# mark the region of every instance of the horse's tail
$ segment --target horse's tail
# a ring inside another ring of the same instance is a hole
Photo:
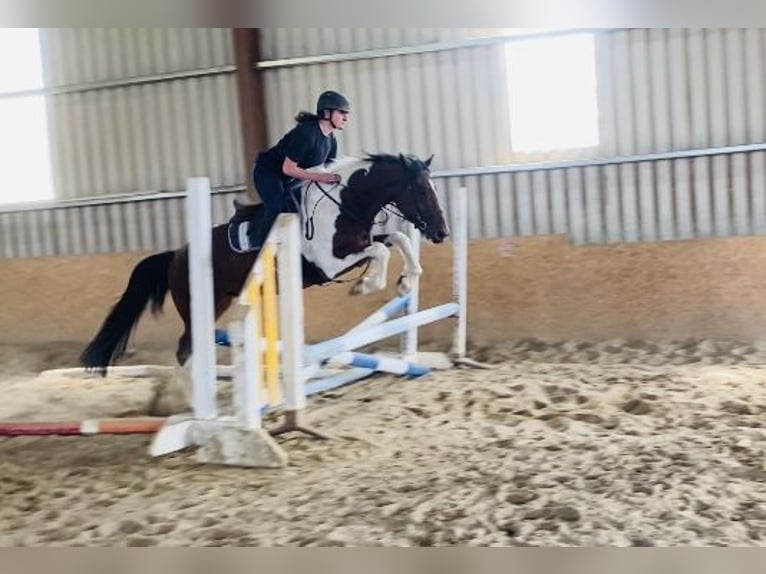
[[[123,354],[129,339],[147,305],[151,302],[151,310],[154,315],[160,314],[168,289],[168,274],[170,263],[174,256],[175,251],[166,251],[148,257],[140,261],[133,270],[125,291],[107,316],[95,337],[80,355],[81,364],[89,370],[99,372],[102,376],[106,375],[108,365]]]

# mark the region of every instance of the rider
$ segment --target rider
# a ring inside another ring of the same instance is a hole
[[[350,99],[338,92],[330,90],[322,93],[317,100],[316,115],[306,111],[299,112],[295,118],[297,125],[283,136],[276,145],[258,155],[253,171],[253,176],[255,187],[264,205],[264,219],[255,246],[261,246],[279,213],[286,212],[297,213],[300,202],[300,187],[304,179],[324,183],[337,183],[341,177],[336,174],[306,171],[308,168],[329,162],[337,157],[337,143],[334,132],[345,128],[351,108]]]

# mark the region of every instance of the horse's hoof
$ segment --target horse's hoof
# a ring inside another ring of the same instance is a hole
[[[412,287],[411,281],[405,276],[400,276],[397,282],[397,293],[401,296],[408,294],[411,291]]]
[[[384,290],[386,287],[386,282],[380,282],[376,279],[362,278],[353,285],[350,291],[350,295],[366,295],[375,292]]]
[[[366,291],[364,282],[360,280],[355,283],[350,290],[349,293],[354,296],[358,295],[362,295],[366,294]]]

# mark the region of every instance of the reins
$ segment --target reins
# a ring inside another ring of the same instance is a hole
[[[353,213],[348,210],[327,191],[321,186],[320,182],[312,181],[311,184],[313,184],[322,192],[323,196],[314,205],[311,213],[309,216],[306,198],[304,196],[302,203],[304,213],[305,227],[304,233],[305,239],[309,241],[313,240],[315,231],[314,220],[314,216],[320,202],[325,198],[329,199],[338,206],[341,211],[353,218],[363,225],[367,225]],[[339,284],[358,281],[368,270],[371,262],[368,257],[366,264],[359,277],[353,279],[339,280],[328,277],[328,282]],[[345,189],[347,186],[339,182],[333,185],[330,191],[339,186]],[[306,197],[311,186],[311,185],[306,188]]]

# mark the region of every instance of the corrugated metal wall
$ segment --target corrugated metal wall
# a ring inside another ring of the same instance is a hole
[[[600,36],[598,48],[598,73],[601,89],[599,102],[602,113],[602,135],[604,155],[640,153],[761,142],[766,136],[764,86],[764,55],[766,30],[756,29],[653,29],[648,30],[622,31]]]
[[[486,30],[469,28],[262,28],[261,52],[263,60],[277,60],[331,54],[357,52],[369,50],[410,46],[418,46],[431,43],[447,42],[474,37],[487,33],[496,33],[497,29]]]
[[[766,31],[758,29],[654,29],[617,32],[600,37],[597,51],[603,157],[763,142],[766,135],[764,119],[764,58]],[[677,237],[705,237],[764,232],[765,207],[764,170],[766,154],[758,153],[651,162],[607,168],[604,172],[608,196],[604,198],[611,221],[621,221],[621,232],[608,234],[626,240],[670,239]]]
[[[233,69],[233,49],[230,29],[142,29],[114,28],[110,29],[45,29],[41,31],[42,53],[46,87],[55,91],[47,97],[55,189],[58,198],[68,198],[130,193],[154,190],[182,190],[189,175],[207,175],[214,187],[241,184],[243,171],[242,145],[235,80],[232,73],[211,73],[218,69]],[[182,77],[184,72],[197,72],[189,77]]]
[[[471,236],[481,237],[566,233],[578,244],[766,233],[766,154],[761,151],[704,157],[443,178],[438,183],[448,211],[453,189],[465,183],[472,192]],[[285,63],[264,68],[269,137],[274,142],[291,124],[297,110],[312,107],[317,93],[328,87],[344,90],[354,99],[355,116],[340,142],[342,153],[358,154],[364,151],[403,151],[425,156],[434,153],[436,170],[507,164],[514,158],[510,136],[503,43],[382,57],[378,54],[357,54],[348,62]],[[766,29],[713,30],[629,30],[598,34],[596,47],[602,157],[611,157],[764,141]],[[95,190],[180,189],[191,170],[211,176],[214,185],[243,183],[246,174],[240,163],[240,137],[210,120],[201,128],[196,118],[218,113],[230,118],[237,114],[232,78],[220,75],[221,92],[212,86],[205,99],[193,80],[182,80],[174,93],[171,82],[57,97],[63,107],[54,109],[59,124],[87,125],[83,134],[65,139],[58,135],[60,179],[73,195],[89,195]],[[116,34],[123,50],[88,50],[82,62],[50,65],[48,75],[55,84],[229,63],[228,32],[215,31],[195,39],[188,31],[120,31],[116,32],[54,31],[47,41],[51,51],[72,54],[71,46],[89,36],[92,47]],[[476,30],[406,29],[264,29],[263,58],[273,60],[391,48],[449,42],[480,35]],[[152,201],[140,216],[113,216],[115,239],[82,239],[84,252],[149,246],[164,247],[176,241],[177,233],[156,231],[154,221],[175,220],[173,230],[182,228],[181,202]],[[35,242],[35,248],[14,248],[17,233],[29,233],[25,215],[0,214],[5,255],[62,252],[58,246],[76,244],[62,237]],[[210,147],[191,147],[187,141],[191,130],[218,129]],[[128,154],[112,140],[105,135],[131,132]],[[229,197],[222,195],[219,217],[229,214]],[[214,96],[225,92],[227,111],[222,113]],[[140,210],[128,202],[122,207],[84,209]],[[61,216],[37,214],[35,221],[51,221]],[[146,90],[145,101],[126,94]],[[174,48],[155,62],[163,45]]]
[[[471,204],[469,227],[471,237],[501,237],[564,234],[575,244],[594,244],[718,237],[766,233],[766,174],[763,169],[766,151],[750,151],[704,157],[604,165],[590,165],[549,169],[532,169],[510,173],[464,177],[449,177],[440,180],[441,186],[447,190],[447,206],[455,189],[464,184],[471,190],[479,190],[481,200]]]
[[[264,70],[269,140],[275,141],[294,124],[293,118],[300,109],[313,110],[317,94],[326,89],[336,89],[350,95],[354,106],[352,122],[341,137],[341,153],[358,156],[364,152],[409,152],[424,157],[434,153],[434,169],[503,164],[510,156],[510,145],[503,45],[495,45],[390,57],[284,67]],[[292,30],[264,30],[263,49],[269,59],[292,58],[337,52],[353,52],[457,40],[470,35],[468,30],[457,30],[318,29]]]
[[[115,201],[109,203],[63,207],[22,212],[0,212],[0,257],[28,257],[58,255],[73,255],[118,252],[176,249],[186,242],[186,236],[183,195],[176,193],[147,200]],[[236,193],[214,193],[212,200],[212,217],[214,223],[224,223],[233,212],[232,201]]]
[[[608,166],[469,177],[465,182],[475,195],[470,234],[483,237],[567,232],[575,243],[651,240],[759,233],[766,231],[764,152]],[[312,95],[331,86],[346,92],[355,100],[353,123],[342,136],[342,151],[352,155],[368,151],[407,151],[423,156],[435,153],[434,166],[437,170],[504,164],[516,159],[510,138],[503,44],[436,52],[269,69],[265,73],[271,140],[289,128],[296,110],[312,106]],[[602,158],[764,141],[764,55],[766,31],[758,29],[640,29],[597,34],[596,48]],[[264,52],[274,59],[303,57],[334,51],[356,51],[452,40],[477,35],[466,29],[448,35],[439,30],[415,31],[315,31],[273,30],[264,36]],[[443,187],[449,191],[459,185],[453,177]]]

